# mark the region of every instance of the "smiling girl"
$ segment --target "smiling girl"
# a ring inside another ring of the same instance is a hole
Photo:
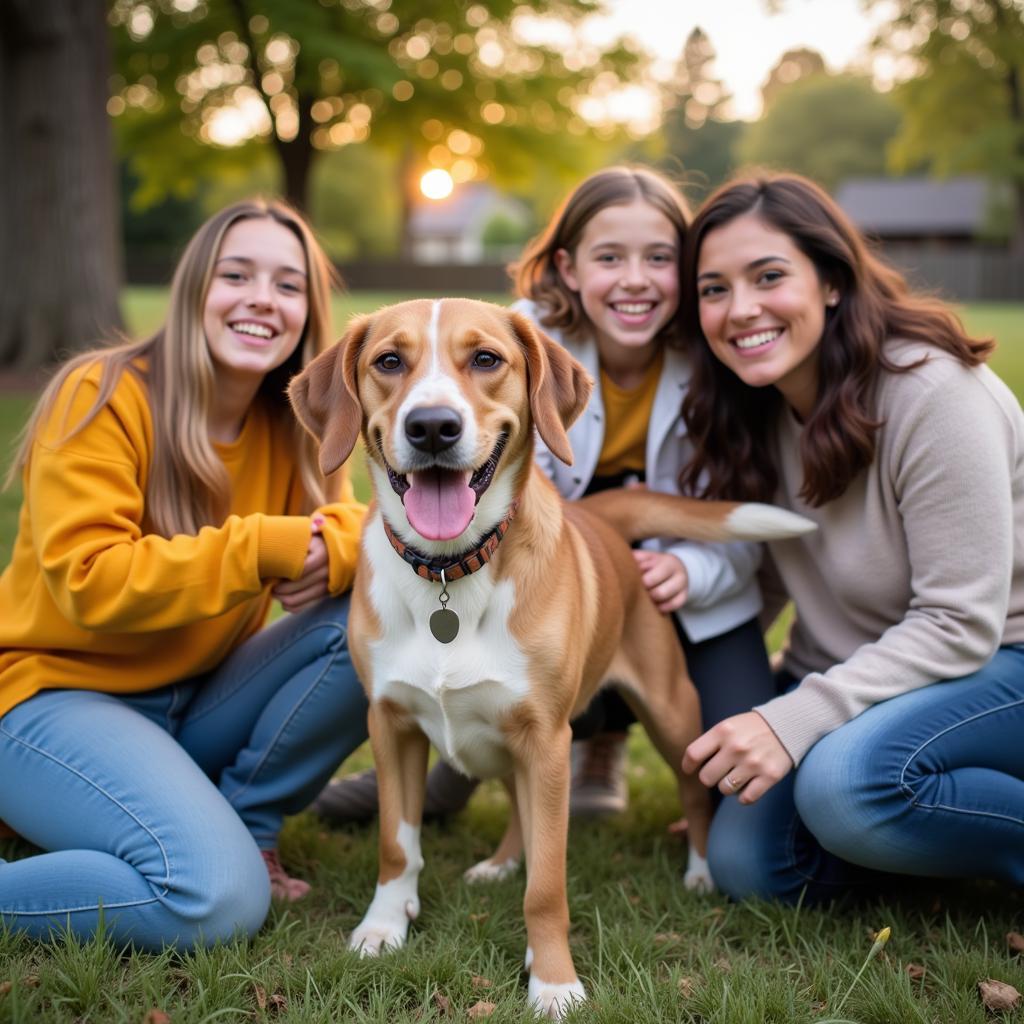
[[[969,339],[948,307],[909,292],[902,278],[875,258],[832,199],[806,179],[784,175],[735,182],[713,195],[697,215],[687,242],[684,309],[695,344],[694,377],[684,411],[698,452],[686,475],[710,497],[772,501],[817,521],[818,533],[768,545],[777,573],[796,610],[776,696],[750,712],[728,718],[691,744],[683,765],[727,796],[712,825],[708,862],[717,885],[735,897],[827,900],[854,882],[879,881],[877,872],[946,877],[986,876],[1024,885],[1024,463],[1024,417],[1015,396],[984,364],[992,343]]]
[[[347,603],[363,513],[343,475],[330,502],[310,441],[294,421],[284,394],[288,379],[329,342],[329,267],[304,220],[280,202],[249,201],[225,208],[199,228],[175,272],[166,324],[150,338],[79,355],[60,370],[39,401],[14,468],[22,471],[24,498],[12,559],[0,582],[0,818],[45,852],[0,866],[0,922],[39,938],[63,927],[86,939],[102,926],[118,945],[189,948],[257,930],[272,896],[296,900],[310,887],[286,875],[275,852],[282,816],[302,808],[348,752],[365,739],[365,702],[349,660],[346,639]],[[272,597],[294,614],[263,630]]]
[[[593,174],[575,189],[541,235],[528,247],[515,278],[522,300],[515,305],[578,359],[597,382],[588,407],[568,432],[574,458],[571,467],[555,459],[541,444],[537,453],[539,464],[565,498],[573,499],[611,487],[641,483],[653,490],[680,493],[680,473],[694,452],[681,416],[682,402],[691,385],[691,367],[679,340],[680,258],[690,213],[677,189],[656,172],[645,168],[615,167]],[[763,699],[772,692],[770,671],[757,620],[762,601],[754,577],[761,556],[759,544],[706,544],[662,537],[633,552],[651,599],[675,624],[708,726]],[[575,728],[578,735],[597,734],[576,748],[572,802],[575,813],[606,813],[625,808],[623,764],[626,730],[634,718],[613,692],[598,698]]]

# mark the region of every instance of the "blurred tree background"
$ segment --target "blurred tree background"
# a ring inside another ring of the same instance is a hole
[[[861,0],[866,17],[885,2],[894,13],[856,68],[829,68],[819,53],[802,46],[781,55],[762,85],[762,114],[752,122],[738,119],[710,36],[698,26],[684,39],[674,66],[654,72],[652,57],[628,37],[597,44],[582,29],[601,0],[345,0],[5,0],[0,6],[0,124],[6,156],[0,168],[0,262],[6,286],[0,297],[0,368],[27,369],[93,342],[120,325],[117,301],[126,249],[130,280],[162,281],[193,229],[217,206],[255,191],[280,192],[308,211],[334,258],[348,265],[409,258],[420,177],[429,168],[445,171],[454,187],[484,183],[520,202],[526,219],[497,208],[481,235],[487,251],[511,251],[545,220],[570,185],[601,165],[626,159],[655,163],[681,182],[694,203],[743,164],[787,168],[808,174],[832,190],[853,177],[975,173],[1006,187],[1007,207],[996,225],[1024,252],[1024,0]],[[615,112],[615,100],[630,89],[648,96],[653,114],[638,122]],[[766,12],[785,10],[787,0],[764,0]]]

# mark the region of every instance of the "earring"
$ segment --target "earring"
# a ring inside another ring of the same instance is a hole
[[[833,293],[826,301],[826,305],[833,308],[837,306],[839,301],[839,296]]]

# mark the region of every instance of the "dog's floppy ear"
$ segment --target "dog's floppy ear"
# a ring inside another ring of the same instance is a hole
[[[288,393],[294,411],[301,424],[319,443],[319,464],[322,473],[327,476],[339,469],[354,448],[362,425],[362,411],[358,398],[356,367],[358,355],[372,322],[372,316],[361,316],[353,319],[341,340],[314,359],[289,384]]]
[[[540,436],[550,451],[563,462],[571,465],[574,459],[566,431],[586,407],[594,384],[583,367],[563,348],[536,327],[530,319],[517,312],[510,312],[511,327],[523,347],[526,355],[530,404],[533,420]]]

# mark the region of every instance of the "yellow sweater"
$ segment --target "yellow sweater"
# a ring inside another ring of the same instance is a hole
[[[62,390],[51,415],[38,432],[23,479],[25,492],[11,563],[0,577],[0,715],[44,688],[83,688],[115,693],[144,691],[210,670],[265,623],[273,580],[299,577],[310,541],[310,518],[301,511],[302,496],[290,433],[274,429],[265,409],[254,405],[236,442],[217,446],[232,483],[230,513],[222,525],[167,539],[148,531],[145,521],[145,491],[154,433],[144,385],[132,373],[124,373],[109,401],[83,431],[58,447],[67,425],[79,422],[97,394],[98,367],[72,376]],[[340,501],[320,509],[329,557],[329,590],[337,594],[351,585],[365,509],[355,498],[346,474]]]

